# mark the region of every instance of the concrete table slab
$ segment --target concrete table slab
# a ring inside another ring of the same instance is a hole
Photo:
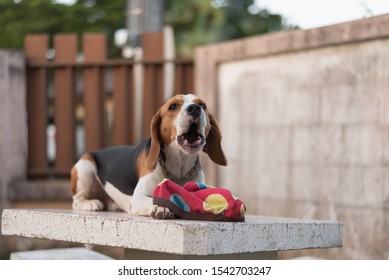
[[[147,217],[132,216],[125,213],[115,212],[89,212],[54,210],[4,209],[2,216],[2,234],[25,237],[122,247],[127,248],[126,258],[141,259],[241,259],[276,259],[278,251],[314,248],[342,247],[342,224],[338,222],[254,216],[246,216],[246,222],[215,222],[180,220],[158,220]]]

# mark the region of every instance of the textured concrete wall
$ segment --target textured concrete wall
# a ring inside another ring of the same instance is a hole
[[[387,236],[389,229],[389,167],[389,39],[327,48],[222,64],[220,68],[219,75],[220,124],[225,136],[223,142],[230,165],[220,171],[220,185],[231,187],[248,205],[249,211],[260,214],[341,220],[345,222],[345,240],[342,256],[346,258],[389,258],[389,242]]]
[[[212,180],[217,179],[217,185],[228,187],[247,204],[248,212],[264,215],[336,220],[344,222],[344,237],[343,248],[337,249],[287,253],[280,257],[289,257],[301,254],[308,254],[331,259],[389,259],[389,32],[389,15],[317,29],[294,31],[250,38],[201,48],[196,55],[197,93],[211,103],[210,109],[218,111],[218,118],[223,134],[223,146],[229,162],[229,167],[214,169],[210,163],[205,164]]]
[[[7,206],[7,187],[11,179],[16,178],[23,178],[26,173],[27,143],[26,113],[25,94],[25,76],[24,55],[20,52],[0,50],[0,167],[0,212]],[[0,257],[8,253],[7,246],[4,237],[0,236]]]

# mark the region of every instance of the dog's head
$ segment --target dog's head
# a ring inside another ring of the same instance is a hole
[[[213,116],[208,110],[205,102],[193,94],[187,95],[177,95],[168,100],[153,117],[151,125],[151,147],[147,161],[147,166],[154,167],[158,159],[161,147],[161,144],[166,145],[174,145],[184,153],[190,155],[199,153],[202,150],[208,154],[212,161],[220,165],[227,165],[227,161],[221,147],[221,140],[222,136],[219,128]]]

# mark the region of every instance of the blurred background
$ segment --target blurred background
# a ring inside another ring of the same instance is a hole
[[[0,47],[5,48],[19,49],[23,47],[23,41],[24,35],[34,33],[49,33],[49,34],[74,32],[80,34],[87,32],[103,32],[107,34],[109,45],[109,54],[117,57],[120,53],[114,45],[114,33],[120,29],[126,29],[131,33],[130,40],[132,44],[138,44],[136,36],[143,32],[160,31],[164,25],[171,25],[174,30],[176,47],[178,57],[193,57],[193,50],[196,45],[243,37],[293,27],[284,22],[281,15],[269,13],[266,9],[259,9],[252,0],[236,1],[188,1],[170,0],[150,1],[119,1],[87,0],[83,1],[65,0],[52,1],[48,0],[14,1],[0,1],[1,38],[8,38],[0,41]]]

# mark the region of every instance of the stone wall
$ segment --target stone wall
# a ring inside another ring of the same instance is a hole
[[[24,56],[22,52],[4,50],[0,50],[0,167],[0,212],[7,207],[7,187],[10,181],[15,178],[22,178],[26,175],[27,149],[27,139],[25,89],[25,75]],[[7,257],[8,251],[8,245],[5,241],[5,238],[0,235],[0,257]]]
[[[212,180],[216,180],[218,185],[227,187],[246,202],[249,213],[264,215],[333,220],[344,222],[344,248],[283,253],[281,257],[293,257],[299,254],[307,254],[330,259],[389,259],[389,169],[389,36],[384,29],[389,30],[389,15],[379,17],[311,30],[278,33],[204,47],[198,50],[196,58],[198,94],[211,103],[210,109],[216,111],[223,134],[223,146],[230,165],[225,168],[214,169],[206,162]]]

